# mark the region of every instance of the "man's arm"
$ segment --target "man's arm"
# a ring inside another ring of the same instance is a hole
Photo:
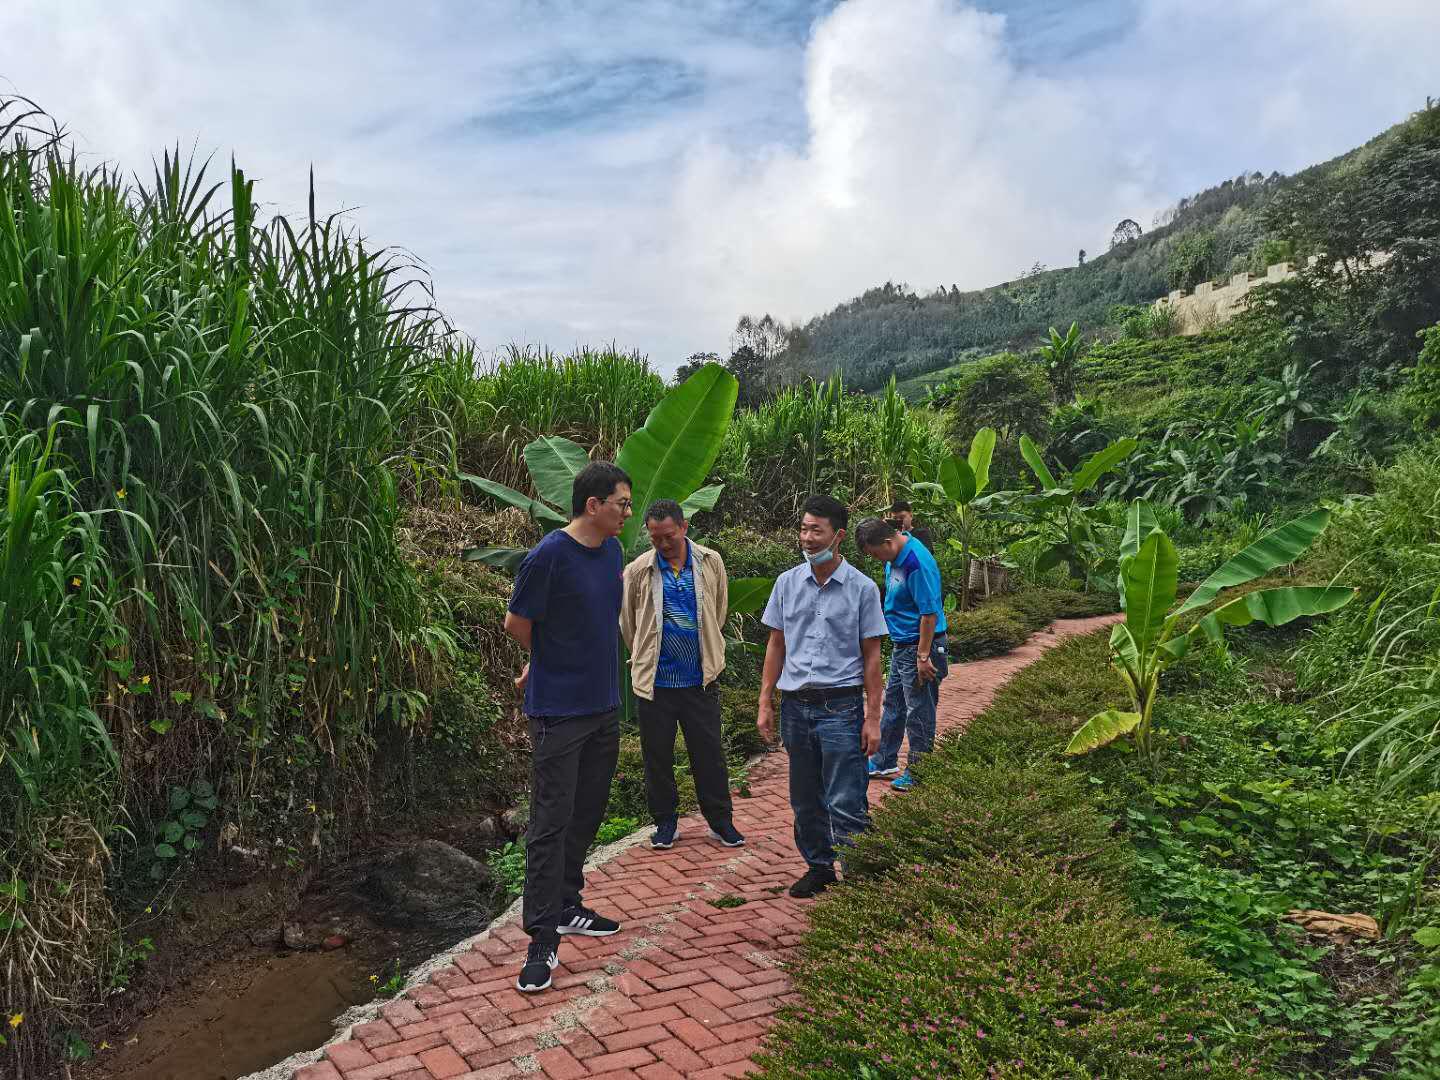
[[[518,694],[524,695],[528,681],[530,664],[528,658],[532,644],[533,620],[515,614],[507,611],[502,628],[526,651],[527,659],[519,675],[513,680]]]
[[[783,631],[771,629],[767,643],[762,675],[757,717],[757,727],[765,742],[773,742],[775,737],[774,696],[783,667],[786,651]]]
[[[884,686],[881,658],[881,637],[863,638],[861,644],[863,664],[865,695],[864,718],[861,734],[861,750],[867,757],[874,754],[879,748],[881,711],[883,702]]]
[[[921,615],[919,622],[919,637],[917,649],[917,681],[922,685],[934,679],[937,673],[931,655],[934,633],[938,617],[933,614]]]

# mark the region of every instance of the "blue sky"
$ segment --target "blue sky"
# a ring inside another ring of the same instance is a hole
[[[0,9],[0,86],[33,98],[71,129],[84,154],[141,171],[167,145],[238,159],[273,209],[300,209],[312,164],[322,206],[343,209],[373,242],[405,247],[433,272],[439,305],[486,350],[517,340],[561,348],[614,341],[644,351],[665,371],[696,350],[723,351],[740,312],[804,319],[885,280],[978,287],[1011,277],[1032,264],[1067,265],[1081,246],[1097,253],[1121,216],[1145,223],[1173,200],[1243,170],[1292,171],[1360,143],[1439,92],[1431,62],[1440,39],[1440,5],[1431,0],[1209,0],[993,0],[979,5],[952,0],[432,0],[418,3],[161,0],[8,0]]]

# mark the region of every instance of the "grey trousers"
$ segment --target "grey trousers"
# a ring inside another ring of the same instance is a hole
[[[553,933],[563,909],[580,904],[584,880],[582,863],[603,819],[618,758],[619,720],[617,711],[586,716],[557,718],[529,717],[529,728],[532,746],[530,822],[527,831],[526,868],[522,913],[522,925],[528,934]]]

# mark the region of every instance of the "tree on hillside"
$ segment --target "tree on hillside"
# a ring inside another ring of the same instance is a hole
[[[741,316],[731,337],[732,353],[725,365],[740,383],[738,404],[742,407],[753,407],[781,388],[800,382],[806,373],[805,366],[809,342],[802,327],[789,326],[767,314],[758,319],[748,315]]]
[[[1086,255],[1086,251],[1084,248],[1080,248],[1078,254],[1078,265],[1082,267],[1085,263]]]
[[[682,383],[708,363],[724,364],[719,354],[712,352],[698,352],[690,355],[684,363],[679,366],[674,377],[674,386]]]
[[[1062,336],[1053,326],[1049,328],[1049,340],[1040,346],[1038,351],[1053,393],[1056,404],[1066,404],[1074,399],[1078,380],[1080,362],[1084,347],[1078,322],[1072,322],[1067,333]]]
[[[1137,222],[1132,219],[1126,218],[1119,222],[1112,233],[1110,244],[1112,250],[1117,247],[1139,239],[1142,234],[1141,228]]]

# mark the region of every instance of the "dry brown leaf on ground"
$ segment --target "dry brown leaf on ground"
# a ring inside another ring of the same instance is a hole
[[[1286,919],[1297,924],[1310,933],[1337,939],[1352,937],[1379,940],[1380,928],[1375,918],[1362,914],[1334,914],[1316,910],[1300,909],[1287,912]]]

